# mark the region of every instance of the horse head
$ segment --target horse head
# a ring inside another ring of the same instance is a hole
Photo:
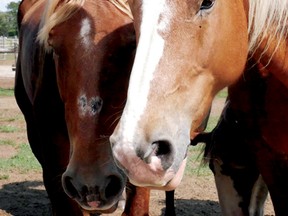
[[[201,125],[208,113],[213,99],[218,91],[236,81],[244,69],[247,57],[248,49],[247,16],[246,5],[241,1],[212,0],[182,1],[157,0],[153,1],[145,0],[130,0],[129,2],[134,19],[134,23],[137,39],[137,50],[129,84],[127,102],[122,117],[110,139],[113,149],[113,154],[119,165],[126,173],[132,183],[141,186],[149,186],[167,190],[175,188],[179,183],[183,174],[187,149],[191,141],[201,130]]]
[[[114,210],[126,183],[126,176],[116,165],[113,159],[109,138],[120,115],[124,106],[129,75],[134,56],[135,42],[134,32],[131,19],[126,15],[120,12],[114,5],[107,1],[94,2],[86,1],[79,5],[69,6],[68,4],[58,5],[42,24],[42,29],[38,37],[48,51],[52,52],[55,64],[57,81],[60,96],[64,106],[65,118],[70,144],[70,156],[68,166],[62,177],[62,182],[65,192],[79,203],[82,208],[91,211],[109,212]]]

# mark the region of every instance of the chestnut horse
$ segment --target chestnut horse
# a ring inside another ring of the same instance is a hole
[[[121,118],[110,139],[113,153],[118,165],[124,170],[133,184],[166,190],[175,188],[180,183],[185,165],[187,148],[190,142],[201,130],[200,126],[207,114],[213,99],[219,90],[236,82],[243,73],[248,59],[261,63],[273,78],[269,79],[263,105],[266,115],[259,118],[258,130],[253,149],[257,166],[270,192],[276,214],[281,215],[288,215],[288,207],[286,203],[288,199],[288,143],[288,112],[287,92],[288,84],[287,28],[288,12],[288,1],[278,0],[196,0],[180,1],[158,0],[153,1],[145,0],[128,0],[134,19],[134,25],[136,33],[137,47],[136,55],[129,83],[127,101]]]
[[[72,1],[49,0],[24,0],[19,7],[18,16],[20,32],[20,43],[15,82],[15,94],[17,102],[25,117],[29,142],[32,150],[42,167],[44,184],[51,202],[53,215],[82,215],[82,211],[86,212],[106,213],[114,211],[126,185],[126,177],[114,162],[108,137],[112,132],[125,104],[127,86],[135,51],[135,37],[132,19],[109,1],[79,0]],[[131,189],[141,194],[141,199],[147,200],[149,196],[149,189],[136,189]],[[140,211],[146,211],[147,207],[140,206]],[[131,200],[132,205],[137,201]],[[142,201],[142,205],[148,204]]]

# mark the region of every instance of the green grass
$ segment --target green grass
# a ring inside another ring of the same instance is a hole
[[[218,116],[210,116],[208,122],[207,126],[205,131],[208,132],[212,131],[215,126],[217,125],[219,118]]]
[[[0,180],[5,180],[9,179],[9,175],[5,174],[1,175],[0,176]]]
[[[203,177],[212,175],[212,173],[208,166],[208,165],[203,163],[203,149],[205,146],[205,144],[200,143],[196,146],[190,146],[189,148],[188,159],[185,172],[187,174],[185,175],[193,176],[197,176],[197,177],[201,176]],[[209,119],[207,127],[205,131],[209,132],[213,130],[213,129],[216,125],[219,117],[213,116],[209,118]]]
[[[3,172],[7,172],[16,170],[22,173],[25,173],[31,171],[40,171],[41,167],[39,163],[32,152],[30,147],[29,144],[23,143],[25,144],[20,144],[17,150],[18,150],[18,154],[8,159],[0,158],[0,171]]]
[[[14,121],[19,120],[19,116],[18,118],[16,117],[10,117],[6,119],[3,120],[6,122],[16,122]],[[0,119],[1,119],[1,118],[0,117]]]
[[[193,146],[189,147],[188,158],[187,164],[186,167],[185,174],[191,176],[208,176],[212,175],[212,173],[207,165],[203,163],[203,150],[204,144],[198,144],[197,146]]]
[[[221,90],[216,96],[218,98],[226,98],[228,94],[227,88],[225,88]]]
[[[0,158],[0,180],[4,180],[9,179],[9,172],[15,172],[24,173],[36,171],[41,171],[41,166],[32,152],[29,144],[25,143],[21,143],[9,138],[4,139],[0,139],[0,146],[5,149],[4,145],[5,146],[12,146],[16,150],[15,155],[9,158]],[[14,125],[14,123],[20,121],[24,121],[23,115],[17,113],[13,116],[7,115],[4,109],[0,116],[0,133],[5,134],[9,134],[5,136],[7,137],[10,133],[19,133],[27,128],[22,128]],[[0,88],[0,96],[14,97],[14,89],[6,89]]]
[[[0,96],[14,96],[14,89],[9,89],[11,88],[8,89],[0,88]]]
[[[12,133],[17,132],[20,130],[17,128],[12,126],[6,125],[1,125],[0,128],[0,132],[5,133]]]
[[[3,145],[7,145],[15,147],[17,145],[14,141],[10,140],[0,140],[0,146]]]
[[[24,116],[21,114],[17,114],[13,116],[5,116],[5,113],[4,112],[0,114],[0,122],[4,122],[6,123],[20,121],[24,121]]]

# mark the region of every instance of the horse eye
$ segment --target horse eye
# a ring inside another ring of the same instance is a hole
[[[203,1],[200,7],[200,10],[207,10],[211,8],[214,4],[215,0],[203,0]]]

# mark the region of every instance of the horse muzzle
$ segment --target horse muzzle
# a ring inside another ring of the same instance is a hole
[[[84,177],[80,174],[67,169],[64,173],[62,177],[62,183],[64,190],[68,196],[76,201],[80,206],[83,209],[90,212],[107,213],[115,211],[126,184],[126,177],[123,175],[121,175],[122,171],[118,173],[110,173],[112,174],[107,176],[98,174],[96,174],[92,177]]]
[[[129,179],[131,183],[137,186],[152,188],[160,190],[172,190],[178,186],[181,181],[184,171],[186,163],[185,159],[187,148],[179,153],[180,150],[174,146],[166,139],[149,144],[144,142],[138,142],[138,145],[132,145],[132,143],[118,142],[116,136],[111,136],[110,140],[115,161],[117,166],[123,170]]]

